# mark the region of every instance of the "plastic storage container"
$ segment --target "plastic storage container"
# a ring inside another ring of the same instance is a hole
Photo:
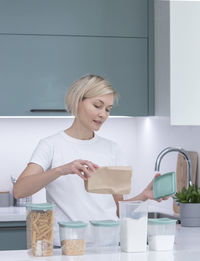
[[[176,224],[176,220],[167,218],[160,218],[156,219],[148,219],[148,239],[149,249],[152,250],[159,251],[172,250],[174,245],[175,238]]]
[[[92,231],[94,240],[94,248],[95,252],[115,252],[119,250],[119,239],[120,227],[120,223],[119,221],[109,220],[101,220],[97,221],[90,221],[92,227]]]
[[[51,256],[53,253],[53,205],[48,203],[43,203],[41,204],[27,204],[27,248],[29,252],[30,253],[31,253],[35,256]]]
[[[79,221],[75,221],[73,222],[58,222],[59,226],[60,239],[61,243],[62,253],[64,255],[83,255],[85,251],[86,240],[85,239],[85,235],[87,224],[83,222]]]
[[[167,196],[172,195],[176,193],[176,173],[174,172],[169,172],[155,178],[154,181],[153,186],[153,190],[154,198],[157,199],[162,198]]]
[[[120,242],[121,250],[127,252],[144,252],[146,251],[147,243],[147,205],[145,202],[135,201],[121,201],[119,202],[120,210],[120,218],[121,222],[120,227]]]

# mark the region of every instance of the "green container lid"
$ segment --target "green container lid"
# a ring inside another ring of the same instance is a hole
[[[151,224],[160,225],[175,224],[177,220],[176,219],[162,218],[156,218],[154,219],[148,219],[148,223]]]
[[[154,197],[155,199],[164,198],[164,197],[172,195],[176,193],[176,173],[174,172],[169,172],[155,178],[154,180],[153,187],[153,191]]]
[[[69,222],[58,222],[59,226],[63,227],[72,228],[83,228],[87,226],[88,224],[81,221],[71,221]]]
[[[90,222],[93,226],[110,227],[119,226],[120,222],[119,221],[111,220],[93,220],[95,221],[90,221]]]
[[[45,210],[43,211],[48,210],[53,210],[54,205],[49,203],[38,203],[40,204],[27,203],[26,206],[28,209],[35,210]]]

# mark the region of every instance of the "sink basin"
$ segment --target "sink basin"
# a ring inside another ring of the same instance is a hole
[[[154,212],[148,212],[148,218],[165,218],[176,219],[178,224],[179,224],[181,223],[180,218],[181,217],[177,214],[171,215],[166,213]]]

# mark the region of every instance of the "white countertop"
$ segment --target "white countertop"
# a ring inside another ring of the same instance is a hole
[[[54,249],[54,255],[49,257],[33,257],[28,254],[27,250],[9,251],[0,251],[0,260],[8,261],[10,260],[21,261],[30,260],[45,261],[52,260],[81,261],[116,261],[186,261],[190,260],[199,261],[200,259],[200,227],[195,227],[191,228],[187,227],[182,227],[179,225],[177,225],[176,237],[175,241],[174,250],[170,251],[149,251],[147,248],[147,252],[143,253],[126,253],[122,252],[114,253],[107,253],[97,254],[90,251],[86,251],[85,255],[81,256],[65,256],[61,255],[61,249]]]
[[[0,207],[0,222],[13,221],[26,221],[26,208],[24,207],[15,207],[12,206],[8,207]]]

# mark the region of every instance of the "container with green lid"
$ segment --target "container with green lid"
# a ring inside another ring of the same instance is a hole
[[[155,219],[148,219],[148,239],[149,249],[155,251],[172,250],[173,248],[175,238],[176,226],[176,221],[178,220],[166,218],[157,218]]]
[[[109,220],[93,220],[95,221],[90,221],[90,222],[93,226],[104,227],[112,227],[119,226],[120,224],[120,222],[119,221]]]
[[[53,210],[53,204],[49,203],[37,203],[39,204],[33,203],[27,203],[26,206],[27,209],[30,210],[39,210],[44,211],[49,210]]]
[[[153,187],[153,191],[154,197],[155,199],[164,198],[164,197],[172,195],[176,193],[176,173],[174,172],[170,172],[163,174],[159,176],[154,179]]]
[[[86,240],[85,239],[86,229],[88,224],[84,222],[80,221],[70,221],[68,222],[58,222],[59,226],[60,239],[61,243],[62,253],[64,255],[83,255],[85,251]]]
[[[36,204],[29,203],[26,205],[27,215],[27,248],[29,253],[35,256],[51,256],[53,253],[53,210],[54,206],[52,204],[48,203],[44,203]]]
[[[155,224],[165,225],[172,224],[176,224],[177,220],[176,219],[164,218],[149,218],[148,221],[149,224],[153,224],[157,225]]]
[[[120,227],[120,223],[119,221],[111,220],[92,220],[94,221],[90,221],[90,222],[92,229],[93,238],[94,244],[94,248],[95,252],[99,252],[103,253],[110,252],[115,252],[119,251],[119,239]]]
[[[87,227],[88,224],[81,221],[72,221],[70,222],[58,222],[58,223],[60,227],[75,228],[82,228]]]

